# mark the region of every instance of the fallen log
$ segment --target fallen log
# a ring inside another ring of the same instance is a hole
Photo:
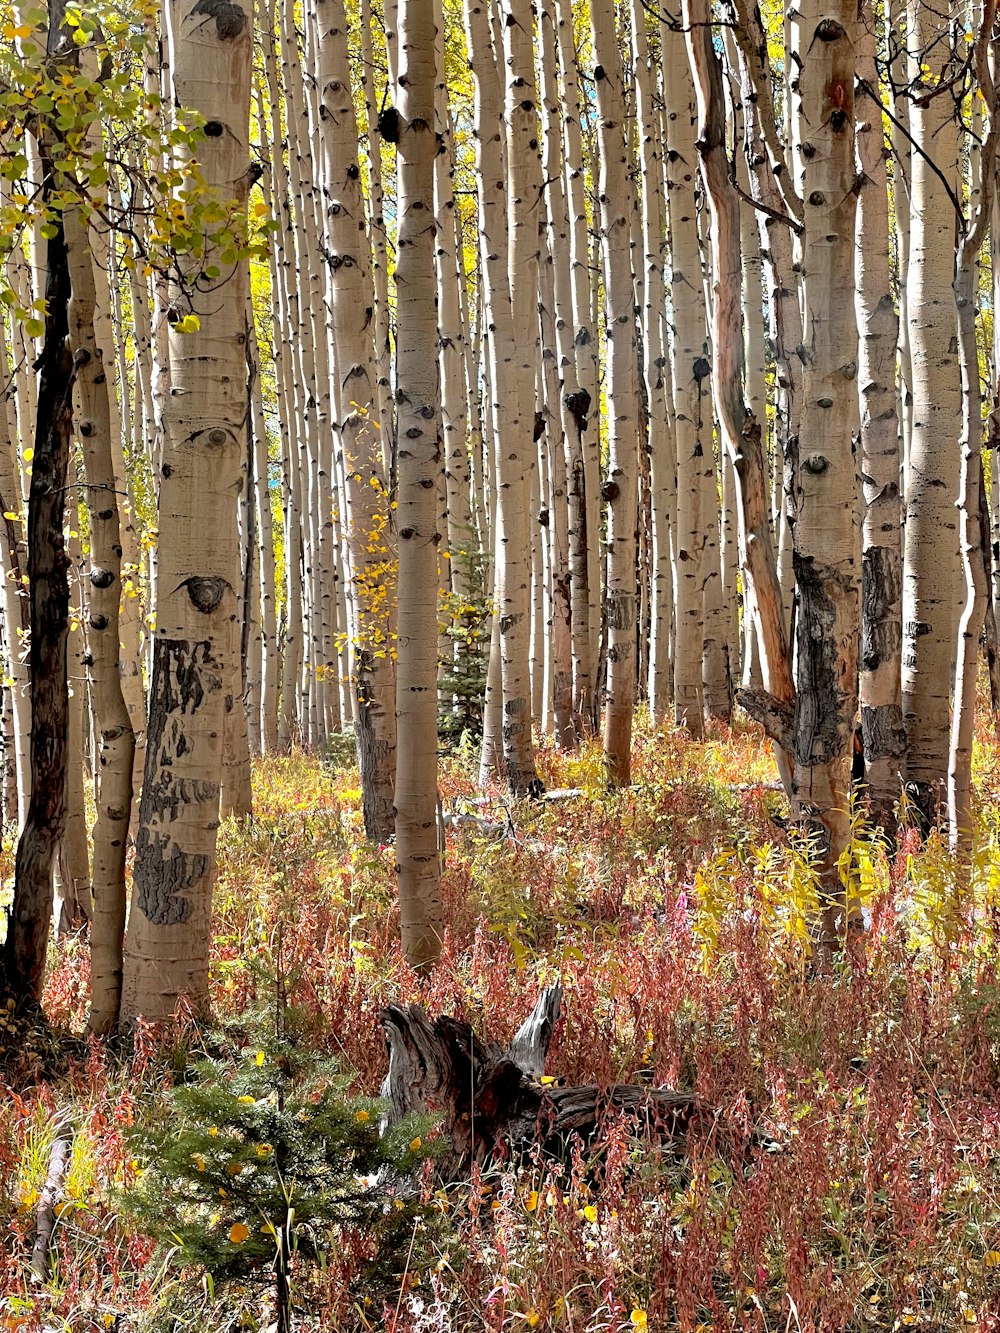
[[[36,1216],[36,1230],[30,1265],[31,1280],[42,1285],[48,1280],[50,1269],[51,1240],[58,1206],[62,1198],[65,1173],[68,1164],[71,1141],[67,1134],[60,1134],[52,1143],[46,1180],[38,1200]]]
[[[430,1017],[420,1005],[390,1006],[379,1015],[389,1052],[389,1071],[381,1091],[389,1103],[388,1124],[394,1124],[410,1113],[437,1115],[445,1148],[436,1165],[444,1180],[467,1178],[471,1165],[510,1159],[539,1145],[546,1155],[565,1159],[577,1138],[586,1146],[595,1143],[606,1120],[623,1114],[633,1121],[637,1133],[678,1147],[694,1123],[712,1120],[696,1097],[667,1088],[651,1088],[628,1084],[563,1086],[541,1083],[545,1060],[561,1006],[561,987],[546,989],[508,1048],[478,1038],[466,1022],[449,1016]]]

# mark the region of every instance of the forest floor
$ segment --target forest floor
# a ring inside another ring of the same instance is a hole
[[[444,761],[443,806],[507,825],[499,837],[470,822],[449,829],[444,893],[451,927],[441,967],[421,986],[398,952],[392,849],[364,842],[355,769],[296,756],[257,766],[255,822],[222,828],[212,973],[214,1011],[220,1023],[248,1012],[279,951],[293,1000],[316,1013],[319,1045],[340,1062],[357,1092],[376,1094],[387,1065],[377,1014],[385,1003],[418,1000],[507,1042],[545,983],[561,977],[566,992],[548,1073],[569,1083],[648,1082],[695,1090],[717,1113],[716,1127],[693,1133],[683,1163],[630,1139],[623,1125],[608,1126],[600,1172],[566,1177],[540,1164],[432,1193],[436,1229],[410,1253],[405,1279],[390,1298],[365,1299],[349,1237],[339,1237],[324,1266],[296,1277],[297,1329],[425,1331],[782,1330],[1000,1329],[1000,748],[982,731],[976,756],[981,828],[969,886],[961,892],[943,843],[907,832],[893,855],[859,834],[852,865],[872,924],[865,955],[823,977],[810,976],[806,940],[815,897],[807,861],[770,817],[782,807],[768,746],[751,727],[692,744],[669,728],[637,739],[633,789],[607,795],[595,745],[574,756],[543,750],[539,762],[548,787],[582,789],[573,800],[474,807],[471,763]],[[179,1051],[202,1040],[192,1028],[161,1040],[142,1032],[128,1058],[103,1046],[28,1035],[0,1016],[6,1084],[0,1079],[0,1330],[267,1329],[270,1318],[259,1294],[215,1293],[123,1219],[118,1199],[143,1169],[128,1131],[161,1102]],[[55,1136],[74,1132],[49,1281],[33,1285],[27,1277],[37,1206]],[[89,956],[79,940],[54,949],[44,1003],[54,1025],[80,1033],[86,1016]]]

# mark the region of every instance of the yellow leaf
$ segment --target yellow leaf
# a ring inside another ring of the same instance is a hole
[[[370,1119],[369,1112],[362,1109],[357,1112],[355,1118],[358,1123],[365,1123]]]
[[[31,462],[34,456],[34,450],[31,446],[23,450],[23,458],[25,462]]]
[[[228,1163],[226,1168],[227,1172],[230,1176],[237,1176],[242,1172],[244,1165],[241,1161],[234,1159]]]
[[[526,1198],[524,1204],[526,1211],[531,1212],[537,1210],[539,1196],[537,1191],[531,1191]]]
[[[199,1172],[204,1172],[205,1168],[205,1161],[202,1155],[198,1153],[193,1154],[193,1158],[196,1168]]]
[[[529,1328],[534,1328],[540,1323],[540,1316],[536,1310],[530,1309],[525,1316],[525,1322]]]
[[[596,1223],[598,1214],[595,1205],[587,1205],[583,1211],[584,1218],[591,1223]]]
[[[265,1053],[262,1051],[257,1051],[255,1058],[256,1063],[258,1067],[263,1066],[265,1059]]]
[[[992,1268],[1000,1267],[1000,1251],[996,1250],[991,1250],[985,1256],[984,1261],[986,1268]]]
[[[542,1075],[539,1082],[544,1086],[552,1085],[556,1082],[556,1078],[553,1076]]]
[[[238,1098],[239,1103],[250,1104],[254,1104],[255,1100],[254,1096],[248,1095],[243,1095]]]
[[[199,331],[201,327],[200,317],[192,312],[183,316],[172,325],[174,332],[184,335],[195,333]]]
[[[231,1228],[229,1234],[230,1241],[235,1244],[242,1244],[249,1236],[249,1230],[245,1224],[241,1223],[236,1223]]]
[[[418,1136],[411,1141],[409,1145],[410,1150],[414,1152],[419,1151],[422,1146],[422,1139]]]
[[[645,1310],[636,1308],[631,1311],[630,1321],[634,1328],[645,1329],[647,1326],[647,1315]]]

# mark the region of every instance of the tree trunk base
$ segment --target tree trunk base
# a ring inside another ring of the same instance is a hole
[[[679,1145],[695,1122],[711,1120],[696,1097],[667,1088],[655,1089],[625,1084],[560,1087],[540,1083],[548,1048],[560,1012],[561,986],[547,988],[507,1049],[476,1037],[468,1023],[450,1016],[430,1017],[420,1005],[390,1006],[379,1015],[389,1050],[389,1071],[382,1090],[390,1103],[389,1124],[413,1113],[440,1116],[440,1132],[447,1147],[437,1162],[440,1175],[449,1181],[467,1178],[471,1166],[510,1159],[536,1146],[549,1156],[565,1159],[578,1139],[586,1146],[595,1142],[605,1121],[623,1115],[633,1121],[637,1132],[650,1138]]]

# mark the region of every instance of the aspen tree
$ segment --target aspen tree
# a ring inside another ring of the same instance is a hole
[[[342,0],[321,0],[317,5],[320,110],[333,329],[336,335],[336,380],[333,397],[334,428],[346,483],[346,524],[356,620],[353,679],[355,731],[366,833],[372,838],[387,841],[393,827],[393,788],[395,780],[395,677],[391,653],[389,604],[393,558],[388,486],[382,463],[381,434],[376,424],[377,388],[371,329],[374,300],[357,143],[358,137],[348,62],[347,25]]]
[[[647,406],[646,449],[649,463],[651,550],[648,578],[642,578],[650,593],[650,622],[647,693],[652,721],[659,722],[666,716],[672,692],[670,634],[673,616],[673,591],[670,544],[676,504],[676,463],[672,423],[670,417],[664,322],[666,299],[664,274],[665,218],[663,144],[660,115],[657,106],[656,54],[650,49],[646,12],[640,0],[631,0],[631,18],[637,118],[641,134],[642,230],[644,275],[642,317],[644,371]]]
[[[984,556],[988,545],[980,526],[982,475],[982,396],[976,322],[980,254],[992,211],[998,152],[997,92],[988,55],[997,14],[996,0],[984,0],[973,55],[979,104],[985,108],[979,178],[972,180],[968,204],[969,219],[956,254],[954,286],[958,317],[958,336],[962,381],[962,423],[960,488],[958,498],[960,548],[966,595],[958,627],[954,685],[954,704],[949,745],[948,794],[949,831],[952,848],[966,861],[971,850],[974,819],[972,807],[971,775],[979,640],[990,593]]]
[[[555,266],[550,247],[550,236],[546,236],[539,286],[542,358],[540,381],[544,431],[538,444],[547,484],[547,494],[543,501],[543,533],[548,535],[548,565],[546,579],[546,637],[550,659],[550,685],[546,692],[546,703],[551,699],[552,727],[557,745],[569,749],[577,743],[573,712],[572,603],[567,492],[567,454],[572,447],[565,433],[566,427],[574,428],[562,403],[555,307]],[[553,135],[546,135],[547,147]]]
[[[795,695],[771,533],[760,425],[747,409],[744,398],[743,340],[740,319],[741,271],[738,200],[730,178],[725,137],[725,115],[721,65],[711,37],[710,10],[707,0],[684,0],[684,23],[698,103],[699,128],[697,145],[711,210],[711,242],[713,266],[712,342],[715,355],[713,376],[721,442],[733,461],[740,515],[739,550],[744,578],[750,581],[759,624],[765,698],[755,698],[752,691],[741,691],[740,700],[744,707],[784,722],[778,762],[786,787],[791,787],[791,738],[787,723],[789,707]]]
[[[370,0],[360,0],[361,82],[365,104],[368,186],[369,231],[372,255],[372,279],[374,291],[373,332],[378,398],[378,420],[381,430],[384,474],[391,475],[394,441],[394,416],[390,378],[390,324],[387,243],[382,177],[381,140],[378,130],[378,104],[375,85],[375,57],[372,37],[373,29]]]
[[[226,714],[237,704],[231,694],[239,555],[236,508],[247,416],[245,344],[246,262],[223,251],[206,228],[194,255],[182,261],[170,297],[171,328],[168,335],[170,391],[163,408],[164,437],[160,486],[160,550],[147,749],[123,985],[122,1017],[169,1020],[182,996],[198,1011],[207,1008],[209,935]],[[248,144],[252,31],[248,13],[234,0],[203,0],[197,11],[172,3],[167,17],[174,104],[204,118],[194,151],[204,194],[225,210],[230,250],[241,244],[250,174]],[[201,292],[188,280],[209,267],[220,270],[212,291]],[[180,171],[192,170],[189,149],[177,147]],[[196,212],[187,222],[197,234],[203,227]]]
[[[435,47],[433,0],[401,0],[397,108],[400,126],[398,147],[397,366],[399,576],[398,580],[397,757],[395,798],[396,862],[403,948],[411,965],[427,971],[439,957],[444,926],[437,838],[436,617],[437,572],[436,485],[441,465],[438,362],[429,352],[435,342],[433,173],[436,148],[434,132]]]
[[[22,496],[16,458],[18,428],[15,399],[17,376],[9,375],[0,389],[0,500],[2,519],[0,523],[0,566],[4,571],[2,594],[6,673],[10,682],[10,699],[16,797],[15,821],[20,828],[27,810],[30,788],[30,698],[23,640],[27,629],[27,598],[22,595],[21,577],[26,553],[18,517],[22,511]],[[9,365],[5,317],[0,317],[0,367]]]
[[[857,12],[856,0],[841,0],[837,5],[811,0],[801,5],[794,24],[798,67],[796,116],[803,160],[804,236],[803,400],[798,456],[793,460],[791,513],[794,519],[794,562],[797,598],[793,816],[815,835],[827,904],[821,929],[821,944],[832,947],[848,926],[838,864],[850,841],[850,776],[858,690],[859,589],[858,550],[859,497],[853,434],[857,412],[857,322],[853,302],[856,196],[854,95]]]
[[[63,522],[72,419],[71,392],[73,365],[68,335],[69,269],[61,207],[56,204],[49,209],[45,250],[45,316],[37,388],[18,405],[25,439],[34,438],[27,521],[27,574],[29,581],[29,675],[31,683],[30,796],[16,851],[14,898],[9,910],[3,957],[4,981],[14,995],[30,1003],[40,1001],[51,915],[53,865],[66,819],[66,753],[69,712],[66,660],[69,603],[68,568]],[[47,64],[70,49],[61,0],[50,0],[45,47]],[[47,127],[41,128],[38,147],[44,158],[41,198],[46,206],[52,205],[61,181],[53,167],[54,142]],[[35,408],[33,435],[29,433],[25,410]]]
[[[53,867],[53,919],[57,937],[63,938],[89,921],[92,914],[91,878],[84,789],[85,744],[84,735],[87,725],[87,646],[84,628],[85,608],[83,591],[84,563],[77,515],[68,509],[67,551],[70,562],[70,611],[67,659],[68,700],[65,793],[66,816],[64,829]]]
[[[497,590],[490,672],[494,676],[496,650],[502,694],[488,684],[481,775],[488,778],[501,739],[506,782],[513,794],[524,795],[538,789],[531,743],[530,675],[530,566],[528,469],[533,451],[533,363],[517,365],[511,287],[515,264],[508,257],[516,227],[520,230],[519,253],[537,256],[537,194],[530,189],[538,167],[530,143],[535,107],[533,96],[517,97],[523,90],[513,79],[528,78],[533,93],[530,40],[513,42],[511,52],[519,72],[527,63],[527,74],[511,72],[507,118],[503,117],[499,76],[490,50],[488,15],[477,0],[469,0],[465,8],[468,47],[476,92],[476,141],[480,244],[480,276],[484,292],[485,316],[490,326],[489,350],[493,438],[492,460],[496,470],[495,586]],[[522,275],[518,282],[518,310],[530,323],[532,347],[537,347],[537,280],[530,290]],[[512,165],[511,189],[518,199],[505,199],[502,144],[506,140]],[[510,242],[505,214],[508,207],[512,216]],[[530,112],[514,104],[521,99],[529,103]],[[532,379],[522,385],[526,365]]]
[[[251,405],[254,458],[254,484],[256,507],[256,530],[259,544],[258,563],[260,582],[262,664],[260,694],[262,753],[271,754],[278,749],[278,691],[280,664],[277,634],[274,532],[269,479],[268,440],[260,383],[258,374]],[[252,358],[259,363],[259,355],[254,317],[251,309],[248,323],[249,351]]]
[[[120,623],[122,555],[109,384],[95,330],[96,286],[87,230],[77,208],[65,214],[72,297],[69,312],[69,330],[77,371],[74,386],[74,427],[82,449],[90,530],[89,589],[87,615],[87,640],[96,747],[94,781],[96,816],[93,833],[90,1030],[103,1036],[116,1027],[120,1003],[126,908],[126,850],[133,795],[134,730],[126,703],[120,671]]]
[[[636,205],[628,171],[621,64],[611,0],[591,0],[591,15],[599,121],[600,167],[600,214],[607,338],[608,470],[602,494],[608,502],[608,571],[606,602],[608,671],[604,737],[604,755],[610,782],[616,786],[629,785],[631,766],[631,740],[636,681],[636,526],[639,407],[636,328],[630,252],[631,217]]]
[[[861,445],[864,500],[862,582],[862,638],[859,685],[866,782],[874,818],[891,830],[894,804],[900,797],[905,761],[906,737],[901,707],[902,581],[899,433],[895,371],[898,324],[891,291],[888,194],[881,105],[878,99],[875,18],[870,0],[864,0],[859,16],[857,60],[857,155],[862,184],[858,194],[856,244],[859,393],[861,408]]]
[[[961,12],[957,5],[936,6],[914,0],[907,7],[908,72],[916,97],[909,105],[909,132],[913,139],[906,301],[912,383],[912,414],[905,496],[902,681],[903,709],[908,741],[908,777],[924,820],[933,821],[946,792],[950,728],[949,706],[960,615],[960,544],[956,503],[959,495],[961,452],[957,446],[962,407],[954,281],[956,231],[960,221],[957,205],[958,132],[952,96],[937,92],[956,72],[951,34]]]
[[[513,795],[535,794],[539,787],[532,746],[532,705],[527,667],[530,648],[531,569],[529,528],[531,476],[534,456],[534,396],[535,366],[539,350],[539,328],[537,315],[541,177],[538,149],[538,122],[530,3],[526,0],[503,0],[503,52],[505,68],[504,114],[507,160],[508,274],[510,321],[507,433],[497,450],[500,521],[497,579],[503,697],[503,753],[506,782]]]
[[[556,685],[557,734],[562,734],[567,744],[588,730],[593,689],[592,670],[584,444],[591,398],[581,385],[578,370],[573,305],[569,212],[564,167],[563,116],[558,79],[557,23],[554,0],[543,0],[539,21],[539,77],[542,106],[543,173],[547,184],[545,199],[559,391],[559,417],[564,454],[561,470],[565,480],[567,565],[564,572],[560,567],[561,531],[556,538],[557,561],[555,573],[556,607],[553,614],[569,622],[572,665],[571,700],[572,739],[560,722],[559,684]]]
[[[563,94],[564,167],[570,227],[570,257],[574,337],[580,393],[571,406],[580,433],[583,473],[570,475],[571,503],[581,506],[586,519],[581,539],[587,560],[586,591],[589,609],[590,660],[588,674],[580,676],[579,685],[590,684],[592,691],[586,711],[578,688],[575,704],[588,729],[594,728],[599,711],[598,662],[602,617],[600,541],[599,343],[593,307],[596,284],[592,282],[586,190],[586,159],[582,128],[585,104],[580,91],[571,0],[557,0],[557,39],[560,75]]]
[[[666,113],[666,157],[667,213],[670,243],[672,319],[672,372],[677,484],[676,583],[674,668],[674,720],[698,740],[703,734],[702,662],[704,638],[704,552],[706,524],[715,516],[708,481],[712,466],[711,430],[712,426],[705,301],[698,240],[695,193],[698,171],[695,144],[695,92],[683,33],[664,24],[662,35]]]

